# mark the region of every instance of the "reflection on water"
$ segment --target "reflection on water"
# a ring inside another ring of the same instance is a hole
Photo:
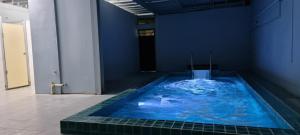
[[[138,97],[128,102],[126,102],[124,106],[110,115],[114,117],[129,118],[147,119],[168,120],[174,120],[191,122],[210,123],[214,124],[237,125],[246,126],[279,128],[278,127],[284,128],[288,127],[286,123],[282,121],[279,122],[275,120],[274,115],[272,115],[262,107],[254,97],[250,94],[249,90],[242,81],[235,77],[219,77],[214,80],[198,79],[190,80],[186,77],[179,77],[170,77],[157,85],[152,86],[144,93]]]
[[[203,94],[212,93],[216,93],[216,92],[220,87],[224,86],[228,87],[232,87],[233,88],[234,83],[230,82],[226,82],[213,80],[203,79],[192,79],[190,80],[185,80],[179,81],[164,85],[164,88],[167,89],[183,90],[191,92],[195,94]]]

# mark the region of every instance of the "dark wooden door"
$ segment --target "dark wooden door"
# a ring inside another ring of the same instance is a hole
[[[140,57],[140,70],[143,71],[156,71],[156,64],[155,47],[155,33],[154,29],[149,29],[151,30],[139,30],[139,39]]]

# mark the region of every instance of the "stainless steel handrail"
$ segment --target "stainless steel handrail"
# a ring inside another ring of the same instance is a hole
[[[210,63],[209,61],[210,65],[209,76],[210,81],[212,78],[212,51],[210,51]]]
[[[194,68],[193,55],[191,53],[190,60],[191,71],[192,75],[192,79],[194,79],[194,75],[193,72]]]

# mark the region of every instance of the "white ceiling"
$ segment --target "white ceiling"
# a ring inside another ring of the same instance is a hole
[[[13,5],[25,8],[28,8],[28,0],[0,0],[1,3],[4,3]]]

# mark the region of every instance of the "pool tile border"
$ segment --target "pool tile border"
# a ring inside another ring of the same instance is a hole
[[[297,131],[300,132],[300,114],[299,114],[287,105],[277,97],[271,93],[268,89],[261,84],[261,82],[255,80],[250,76],[246,76],[244,75],[243,77],[251,87],[253,87],[256,92],[261,96],[262,96],[267,103],[286,120],[287,120],[290,125]],[[278,91],[282,90],[282,89],[274,87],[273,88],[274,90],[278,90]],[[266,83],[268,82],[263,82]],[[268,84],[271,85],[273,84]]]
[[[289,116],[282,116],[289,121],[292,119],[293,124],[289,123],[297,130],[285,129],[263,128],[241,126],[225,125],[211,124],[197,123],[178,121],[157,120],[135,119],[125,119],[108,117],[90,116],[92,114],[103,108],[116,102],[137,91],[136,89],[130,89],[125,91],[120,94],[105,101],[89,108],[72,116],[65,119],[60,122],[61,132],[63,134],[90,135],[153,135],[241,135],[239,134],[246,135],[300,135],[300,120],[287,114],[285,114]],[[270,103],[272,107],[276,109],[280,109],[279,113],[282,115],[281,111],[285,112],[286,109],[283,109],[281,104],[274,104],[280,107],[273,107],[274,103]],[[263,98],[268,98],[269,95],[266,97],[266,93],[258,92]],[[275,101],[273,102],[278,103],[279,101]],[[268,103],[270,101],[267,99]]]

